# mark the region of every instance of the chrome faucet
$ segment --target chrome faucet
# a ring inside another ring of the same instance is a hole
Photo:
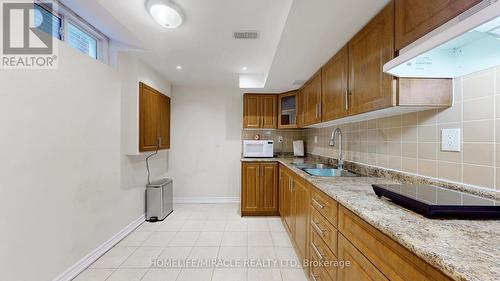
[[[337,133],[339,137],[338,158],[338,169],[343,169],[343,164],[342,145],[342,133],[340,129],[341,128],[336,128],[333,132],[332,130],[331,138],[329,144],[329,146],[336,146],[336,137]]]

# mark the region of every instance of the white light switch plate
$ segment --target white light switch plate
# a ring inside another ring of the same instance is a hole
[[[461,132],[460,134],[461,129],[459,128],[456,128],[452,129],[443,129],[441,133],[441,150],[444,151],[452,151],[459,152],[461,147]]]

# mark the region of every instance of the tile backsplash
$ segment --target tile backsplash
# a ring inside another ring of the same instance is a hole
[[[384,118],[344,124],[323,128],[305,129],[306,152],[318,155],[337,158],[337,149],[328,145],[331,133],[336,127],[340,127],[343,133],[344,153],[345,160],[401,171],[444,180],[487,188],[500,190],[500,67],[454,79],[454,105],[446,109],[436,109]],[[441,152],[441,130],[447,128],[461,128],[461,152]]]

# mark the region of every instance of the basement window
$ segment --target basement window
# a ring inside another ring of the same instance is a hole
[[[54,1],[49,5],[41,1],[36,1],[35,5],[35,9],[41,13],[35,13],[35,23],[41,23],[37,28],[68,44],[71,47],[87,55],[92,58],[100,61],[106,63],[108,62],[108,45],[109,39],[87,22],[61,3]]]

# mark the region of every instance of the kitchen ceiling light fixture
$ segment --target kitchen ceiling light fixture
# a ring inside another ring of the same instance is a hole
[[[245,71],[249,69],[245,66],[240,69],[244,71]]]
[[[177,65],[176,68],[178,70],[182,70],[182,66],[181,65]]]
[[[183,23],[184,17],[182,11],[179,6],[170,0],[146,0],[146,8],[148,12],[155,21],[163,27],[171,29],[179,27]]]

